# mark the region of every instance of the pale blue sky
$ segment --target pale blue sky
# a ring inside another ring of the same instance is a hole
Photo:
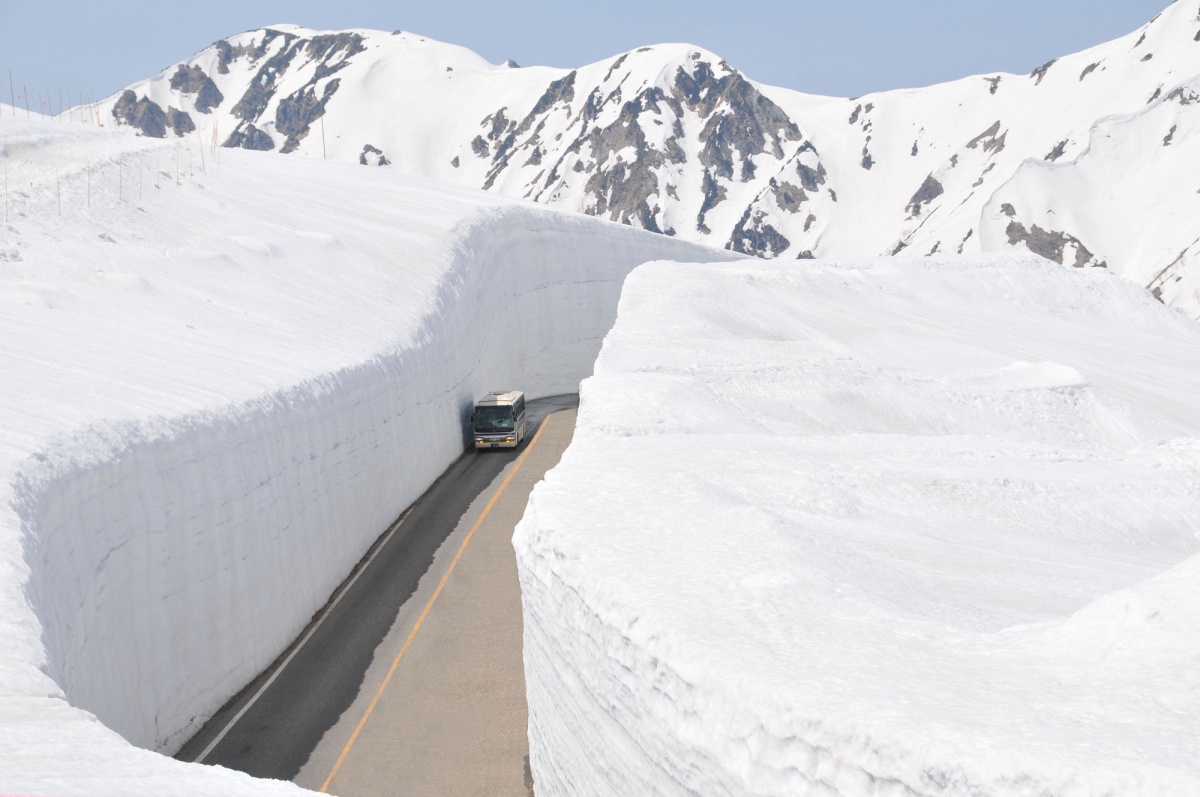
[[[523,65],[579,66],[646,44],[678,40],[707,47],[754,80],[813,93],[854,96],[878,90],[920,86],[990,71],[1028,72],[1045,61],[1129,33],[1167,7],[1167,0],[754,0],[750,2],[647,0],[439,0],[382,2],[363,0],[296,0],[179,2],[131,0],[0,0],[0,68],[11,70],[18,95],[27,85],[29,94],[92,91],[98,99],[157,72],[224,37],[268,24],[290,22],[317,29],[368,28],[403,29],[468,47],[496,64],[511,57]],[[8,75],[1,75],[3,100],[9,101]]]

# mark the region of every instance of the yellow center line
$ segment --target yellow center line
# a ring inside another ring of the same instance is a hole
[[[491,499],[461,544],[446,571],[408,636],[402,648],[392,664],[386,676],[341,753],[331,772],[320,789],[320,793],[325,793],[342,765],[381,696],[426,618],[467,546],[519,469],[537,441],[549,419],[548,415],[542,422],[525,450],[517,460],[515,465]]]

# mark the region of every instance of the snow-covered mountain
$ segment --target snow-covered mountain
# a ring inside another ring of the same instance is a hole
[[[744,253],[792,258],[987,251],[1023,247],[1068,266],[1108,266],[1196,318],[1200,310],[1200,183],[1183,175],[1200,173],[1200,2],[1177,0],[1156,19],[1125,37],[1046,64],[1029,75],[989,74],[920,89],[885,92],[853,99],[814,96],[755,83],[713,53],[683,43],[646,47],[574,70],[493,65],[467,50],[402,31],[317,32],[286,24],[225,39],[100,104],[98,118],[136,127],[149,136],[193,136],[230,146],[383,165],[575,210]]]

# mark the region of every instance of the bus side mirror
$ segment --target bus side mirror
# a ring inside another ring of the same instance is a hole
[[[473,413],[469,416],[469,420],[472,424],[474,422],[475,418],[475,414]]]

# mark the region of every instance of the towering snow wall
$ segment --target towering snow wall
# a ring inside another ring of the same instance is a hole
[[[522,587],[532,769],[539,795],[1151,795],[1200,793],[1200,684],[1195,667],[1200,651],[1200,328],[1130,284],[1098,270],[1068,271],[1034,257],[1010,255],[776,265],[759,262],[723,265],[647,264],[631,274],[593,376],[583,382],[576,437],[560,463],[536,488],[514,538]]]
[[[175,762],[124,743],[170,753],[294,638],[378,535],[464,450],[465,419],[476,396],[491,389],[519,387],[534,396],[571,392],[590,371],[628,270],[650,258],[723,256],[636,230],[459,189],[331,164],[305,164],[252,155],[225,158],[219,171],[161,179],[176,154],[130,137],[70,126],[7,123],[0,136],[10,171],[29,181],[3,245],[7,269],[0,277],[0,369],[7,374],[0,406],[0,563],[4,645],[0,645],[0,792],[68,794],[270,793],[270,787],[233,773]],[[68,220],[64,222],[37,191],[64,162]],[[132,175],[157,188],[131,207]],[[83,199],[84,168],[92,168],[90,210]]]

